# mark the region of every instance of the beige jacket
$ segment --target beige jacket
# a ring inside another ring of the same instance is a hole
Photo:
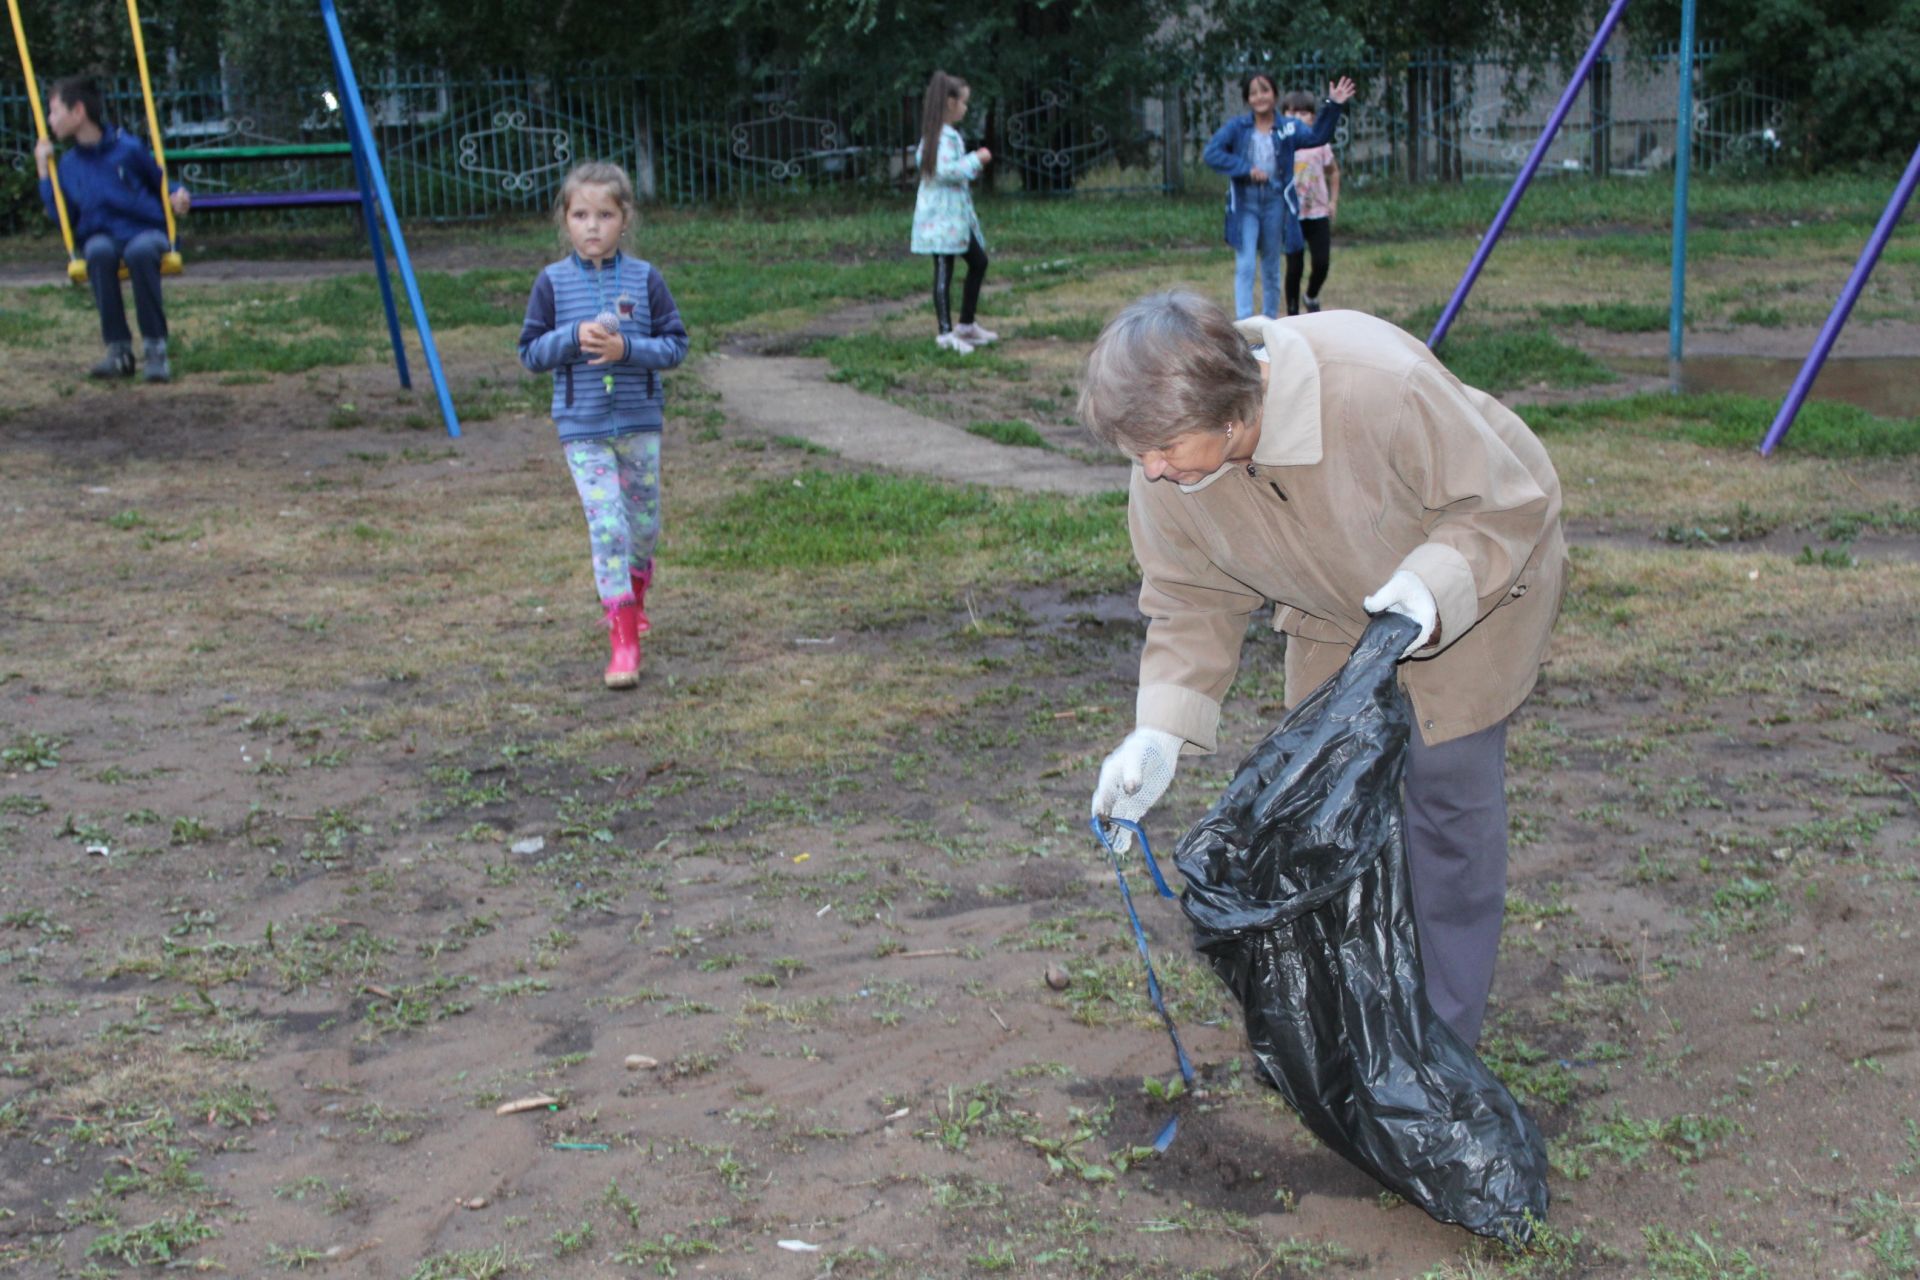
[[[1489,396],[1462,384],[1415,337],[1360,311],[1336,311],[1278,321],[1257,317],[1238,324],[1251,341],[1265,343],[1271,366],[1260,438],[1250,463],[1231,463],[1192,487],[1132,475],[1129,514],[1133,549],[1144,574],[1139,606],[1149,620],[1138,691],[1137,724],[1178,734],[1193,752],[1215,750],[1220,704],[1235,675],[1250,613],[1271,600],[1274,628],[1288,635],[1285,695],[1290,706],[1339,669],[1369,621],[1360,603],[1402,568],[1430,587],[1438,606],[1440,644],[1401,666],[1424,741],[1435,744],[1492,726],[1515,710],[1533,688],[1564,590],[1566,553],[1560,526],[1561,489],[1544,447],[1517,416]]]

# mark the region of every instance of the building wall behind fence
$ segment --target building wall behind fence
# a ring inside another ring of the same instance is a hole
[[[798,76],[771,76],[716,91],[712,86],[592,70],[558,79],[511,74],[458,78],[427,70],[367,76],[363,83],[391,186],[404,218],[442,221],[546,210],[564,173],[580,159],[606,159],[628,167],[644,199],[677,204],[730,203],[826,189],[910,190],[918,122],[918,95],[860,103],[808,89]],[[1219,122],[1243,109],[1235,87],[1191,78],[1152,91],[1088,96],[1067,80],[1031,85],[1008,99],[977,103],[969,122],[997,152],[991,180],[999,193],[1045,196],[1177,191],[1200,177],[1200,150]],[[1377,65],[1331,67],[1308,61],[1275,69],[1282,87],[1322,89],[1334,71],[1355,74],[1369,87],[1348,112],[1336,141],[1349,182],[1510,176],[1523,160],[1563,88],[1564,70],[1530,78],[1498,62],[1432,55],[1385,72]],[[1545,172],[1651,174],[1670,165],[1675,134],[1676,61],[1668,53],[1606,59],[1600,90],[1584,93],[1548,153]],[[345,140],[341,118],[323,82],[260,94],[217,80],[160,87],[157,104],[169,149]],[[1694,120],[1696,153],[1702,166],[1772,157],[1783,132],[1784,103],[1758,87],[1699,101]],[[267,191],[352,187],[351,163],[338,158],[196,163],[174,168],[196,190]],[[10,230],[40,218],[31,190],[33,131],[24,91],[17,83],[0,89],[0,164],[16,174]],[[110,114],[145,133],[137,80],[108,85]]]
[[[1551,67],[1538,74],[1487,59],[1456,59],[1435,51],[1408,59],[1388,73],[1378,62],[1336,67],[1309,60],[1276,69],[1282,92],[1296,88],[1321,93],[1334,75],[1351,73],[1367,87],[1348,109],[1335,143],[1349,181],[1425,181],[1512,177],[1532,149],[1565,88],[1569,68]],[[1679,63],[1672,49],[1600,59],[1542,160],[1541,174],[1642,175],[1668,170],[1674,157]],[[1709,169],[1730,163],[1766,163],[1777,157],[1784,145],[1786,102],[1768,86],[1744,85],[1713,96],[1696,94],[1693,135],[1696,163]],[[1244,110],[1235,85],[1220,105],[1219,118]],[[1203,146],[1206,120],[1198,119],[1189,146]],[[1710,61],[1715,51],[1705,47],[1698,60]]]

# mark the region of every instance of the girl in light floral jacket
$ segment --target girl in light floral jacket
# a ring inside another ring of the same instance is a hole
[[[920,176],[911,240],[911,251],[934,257],[933,301],[938,327],[937,346],[964,355],[998,337],[975,322],[975,312],[988,261],[968,185],[993,158],[985,146],[968,153],[957,126],[967,113],[970,88],[962,79],[937,70],[932,75],[924,100],[921,141],[915,153]],[[964,284],[959,326],[952,324],[949,297],[955,256],[964,257],[968,270]]]

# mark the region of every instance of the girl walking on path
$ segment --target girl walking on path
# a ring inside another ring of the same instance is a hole
[[[1298,315],[1301,308],[1301,278],[1305,258],[1311,254],[1311,272],[1306,281],[1305,311],[1312,313],[1320,311],[1319,296],[1329,271],[1331,229],[1340,199],[1340,170],[1331,144],[1308,148],[1295,148],[1293,178],[1298,205],[1298,218],[1305,249],[1288,251],[1286,260],[1285,291],[1288,315]],[[1312,128],[1316,118],[1316,101],[1310,93],[1297,90],[1287,94],[1281,106],[1288,117]]]
[[[976,307],[989,261],[968,186],[993,158],[985,146],[968,153],[957,126],[967,114],[970,88],[962,79],[937,69],[931,77],[924,100],[921,139],[916,155],[920,177],[911,237],[911,252],[934,256],[933,302],[938,327],[937,346],[964,355],[998,337],[976,323]],[[952,321],[949,296],[956,256],[964,257],[967,269],[958,327]]]
[[[650,263],[622,251],[621,246],[638,215],[632,183],[623,168],[609,163],[584,163],[573,169],[563,183],[554,215],[573,251],[542,271],[533,288],[517,348],[527,369],[554,373],[551,410],[587,520],[596,585],[611,635],[611,658],[603,679],[608,688],[630,687],[638,683],[639,636],[651,628],[643,606],[654,575],[653,554],[660,527],[659,483],[664,394],[659,372],[680,365],[688,351],[688,335],[664,279]]]
[[[1296,149],[1323,146],[1334,133],[1342,106],[1356,93],[1353,81],[1345,76],[1328,86],[1328,100],[1313,127],[1277,114],[1278,94],[1272,76],[1257,70],[1243,78],[1242,93],[1250,112],[1227,121],[1209,142],[1203,157],[1208,167],[1230,178],[1225,217],[1225,240],[1235,251],[1235,317],[1244,319],[1254,314],[1254,273],[1257,259],[1262,279],[1266,316],[1277,317],[1280,301],[1280,255],[1301,250],[1303,242],[1292,187]]]

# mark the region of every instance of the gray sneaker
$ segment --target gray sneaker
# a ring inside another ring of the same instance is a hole
[[[1309,313],[1317,313],[1321,311],[1321,304],[1316,297],[1309,296],[1304,299],[1305,310]]]
[[[108,343],[105,356],[88,370],[89,376],[101,379],[132,377],[135,371],[135,363],[130,343],[122,342]]]
[[[144,365],[143,376],[145,381],[151,383],[164,383],[171,381],[171,373],[167,350],[166,339],[147,339],[144,345]]]

